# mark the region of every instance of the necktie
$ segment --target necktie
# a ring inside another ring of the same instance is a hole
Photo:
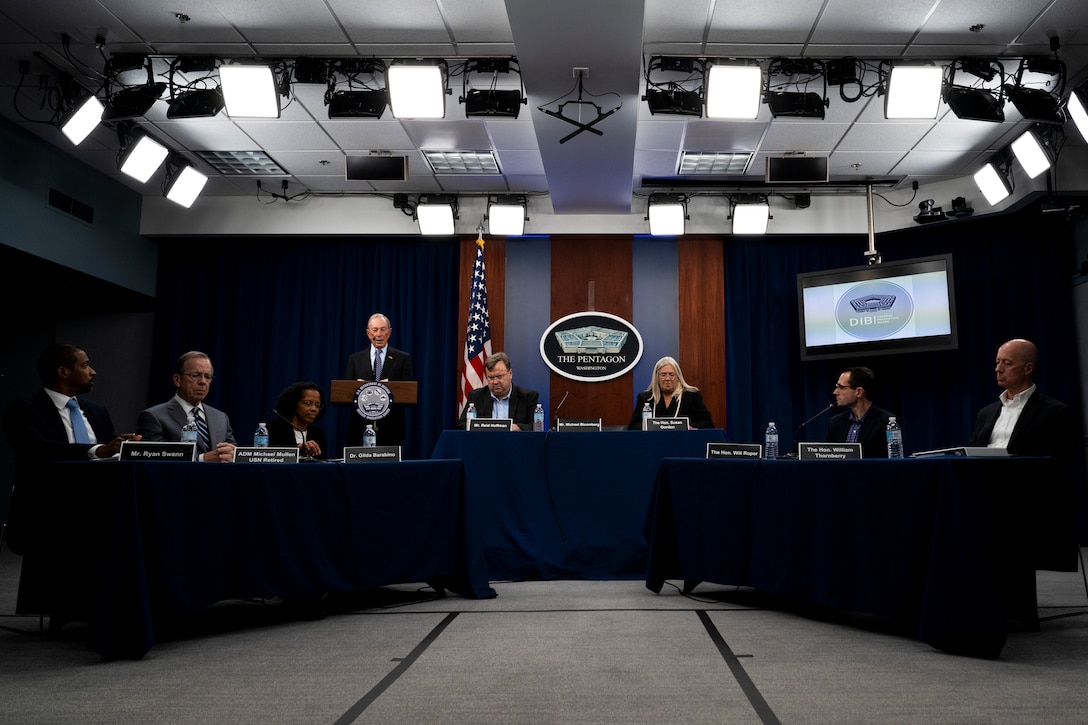
[[[66,406],[69,410],[69,414],[75,442],[79,444],[89,444],[90,440],[78,402],[75,398],[71,398],[67,401]]]
[[[200,408],[193,408],[193,417],[198,429],[199,446],[202,453],[211,450],[209,430]]]
[[[376,348],[374,358],[374,379],[379,382],[381,379],[382,358],[380,350]]]

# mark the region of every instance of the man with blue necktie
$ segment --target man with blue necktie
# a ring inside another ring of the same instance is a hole
[[[56,461],[84,461],[111,457],[119,452],[123,440],[139,440],[138,434],[115,435],[113,424],[106,407],[82,396],[91,391],[97,374],[84,350],[72,344],[59,343],[48,346],[40,355],[37,362],[37,372],[43,387],[26,399],[12,403],[4,412],[4,430],[15,457],[15,471],[6,541],[14,553],[33,550],[40,519],[47,514],[48,502],[42,499],[38,483],[45,474],[46,464]]]
[[[372,346],[350,355],[346,368],[345,378],[360,381],[410,381],[414,379],[410,354],[394,348],[388,344],[392,329],[389,319],[383,313],[374,313],[368,320],[366,332]],[[377,445],[401,445],[405,436],[405,422],[404,407],[394,400],[392,409],[385,418],[376,422]],[[354,446],[361,445],[366,422],[353,411],[348,430],[348,444]]]

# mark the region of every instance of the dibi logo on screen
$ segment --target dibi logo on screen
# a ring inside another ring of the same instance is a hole
[[[888,338],[903,329],[910,321],[914,313],[914,303],[909,293],[901,286],[885,281],[861,282],[849,288],[840,298],[836,305],[835,316],[839,328],[850,336],[864,340],[876,340]]]

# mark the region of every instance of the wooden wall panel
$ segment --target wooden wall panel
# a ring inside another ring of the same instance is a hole
[[[576,312],[593,311],[614,314],[630,322],[632,313],[632,247],[630,237],[572,237],[552,237],[551,246],[551,317],[552,321]],[[601,418],[604,425],[625,425],[629,420],[633,398],[633,385],[630,373],[611,381],[591,383],[569,380],[552,372],[550,382],[550,398],[555,406],[570,392],[560,412],[562,418]],[[594,290],[593,308],[590,307],[590,283]]]
[[[717,427],[726,428],[726,361],[724,287],[724,253],[721,238],[685,237],[678,243],[679,349],[678,358],[686,380],[700,389]]]

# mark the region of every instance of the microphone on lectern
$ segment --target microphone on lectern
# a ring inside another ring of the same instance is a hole
[[[554,422],[554,426],[555,430],[558,430],[558,413],[560,409],[569,395],[569,388],[564,394],[559,404],[555,408],[552,415],[552,421]]]

